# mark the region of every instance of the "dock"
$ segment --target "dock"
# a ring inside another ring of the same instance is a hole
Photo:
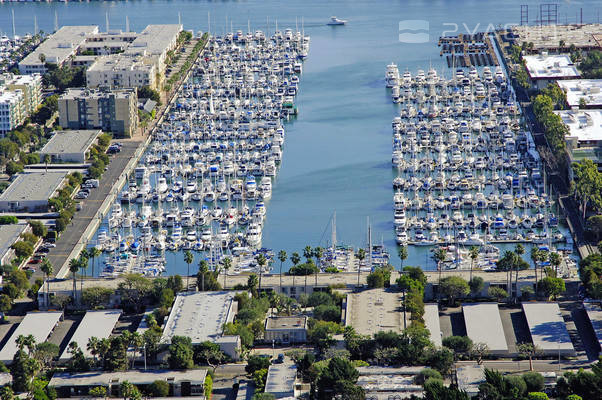
[[[495,56],[493,45],[489,36],[484,33],[478,33],[473,35],[461,34],[454,36],[439,37],[438,46],[441,47],[440,56],[446,55],[447,64],[449,68],[479,66],[498,66],[499,64]]]

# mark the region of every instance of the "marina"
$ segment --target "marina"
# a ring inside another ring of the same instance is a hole
[[[447,259],[443,262],[449,269],[472,266],[468,246],[479,246],[478,268],[493,269],[500,254],[497,244],[523,243],[536,245],[549,252],[553,243],[564,243],[567,237],[558,229],[559,219],[554,210],[554,201],[550,196],[541,162],[530,133],[524,129],[514,95],[501,68],[455,69],[451,80],[440,77],[434,68],[413,75],[408,71],[400,75],[396,64],[388,64],[386,71],[386,85],[391,88],[392,101],[400,105],[400,113],[393,120],[393,145],[392,164],[398,175],[393,180],[393,213],[396,241],[399,245],[426,246],[442,246],[446,251]]]

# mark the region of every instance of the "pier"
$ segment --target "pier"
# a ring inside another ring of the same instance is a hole
[[[441,48],[440,53],[441,56],[446,55],[447,63],[448,67],[453,68],[457,67],[486,66],[495,66],[499,65],[494,53],[493,46],[488,35],[484,33],[478,33],[473,35],[467,34],[459,34],[458,36],[440,37],[438,43]]]

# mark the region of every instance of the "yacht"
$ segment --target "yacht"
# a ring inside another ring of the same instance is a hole
[[[335,16],[331,16],[330,19],[330,21],[326,24],[329,25],[334,26],[341,25],[345,25],[347,21],[342,19],[340,19]]]

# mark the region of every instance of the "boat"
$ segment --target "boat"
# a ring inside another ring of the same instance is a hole
[[[340,19],[335,16],[331,16],[330,19],[330,20],[327,24],[327,25],[334,26],[340,25],[344,25],[348,22],[345,20]]]

